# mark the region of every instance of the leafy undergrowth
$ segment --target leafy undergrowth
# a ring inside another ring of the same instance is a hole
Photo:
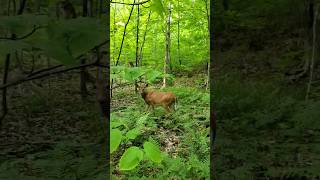
[[[302,97],[304,96],[300,88],[290,89],[286,87],[281,88],[278,84],[255,81],[242,81],[237,78],[228,78],[216,79],[215,89],[213,89],[218,118],[217,126],[216,157],[217,179],[283,179],[281,178],[306,179],[319,178],[320,160],[319,156],[320,148],[318,140],[320,133],[320,102],[315,99],[305,102]]]
[[[177,78],[175,87],[169,87],[161,91],[173,91],[178,97],[177,111],[166,115],[164,109],[160,107],[147,111],[143,100],[139,94],[135,94],[132,86],[127,88],[117,89],[112,100],[111,128],[120,134],[114,133],[113,135],[121,138],[119,146],[112,151],[111,158],[111,171],[114,179],[200,179],[202,178],[209,179],[209,113],[210,108],[209,101],[209,92],[198,89],[194,82],[189,86],[182,86],[185,83],[194,81],[190,78]],[[142,158],[136,162],[128,160],[128,152],[133,157]],[[154,147],[152,151],[145,144]],[[130,168],[129,163],[132,165]],[[111,134],[111,140],[113,139]]]
[[[101,146],[102,138],[98,109],[96,105],[94,96],[88,96],[87,100],[82,101],[80,95],[77,75],[73,75],[69,73],[41,81],[41,86],[37,86],[38,80],[33,83],[25,83],[14,89],[9,89],[9,113],[4,120],[2,128],[0,132],[0,179],[13,180],[30,179],[105,179],[106,163],[100,154],[103,150]],[[94,90],[90,93],[93,94]]]

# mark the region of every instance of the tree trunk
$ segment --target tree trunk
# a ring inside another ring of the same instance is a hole
[[[89,17],[93,17],[93,0],[87,0],[87,4],[88,2],[87,7],[87,12]]]
[[[164,70],[164,75],[165,75],[163,78],[163,88],[166,87],[167,84],[166,79],[167,81],[166,77],[165,77],[169,72],[170,74],[169,70],[170,71],[169,67],[170,65],[170,27],[171,11],[171,6],[169,1],[168,8],[168,17],[167,21],[166,36],[166,48],[165,53]]]
[[[139,63],[141,67],[142,65],[142,53],[146,37],[146,36],[148,29],[149,24],[151,15],[151,11],[149,11],[149,13],[146,25],[145,32],[144,32],[142,44],[140,48]]]
[[[178,38],[178,57],[179,63],[181,66],[182,63],[180,57],[180,2],[179,4],[180,0],[178,0],[178,20],[177,24],[178,28],[178,35],[177,40]]]
[[[2,121],[5,117],[8,111],[7,100],[7,88],[4,88],[2,91],[2,113],[0,117],[0,130],[2,126]],[[4,71],[3,82],[1,83],[6,84],[7,82],[9,70],[10,58],[10,54],[8,54],[7,53],[4,67]]]
[[[7,7],[7,16],[10,16],[10,11],[11,7],[10,9],[11,4],[11,0],[8,0]]]
[[[19,15],[23,14],[24,8],[25,10],[26,0],[20,0],[20,6],[17,14]]]
[[[208,59],[207,62],[207,70],[206,68],[207,72],[207,78],[205,83],[206,87],[206,90],[208,90],[210,82],[210,59]],[[207,24],[208,22],[208,37],[210,40],[210,19],[208,6],[208,2],[209,1],[205,0],[206,6]]]
[[[113,55],[113,62],[115,61],[116,53],[116,32],[114,28],[113,33],[113,48],[114,46]],[[117,4],[114,4],[114,9],[113,20],[114,24],[113,22],[113,28],[117,27],[116,26],[116,18]]]
[[[117,67],[120,61],[120,58],[122,51],[123,46],[126,33],[126,29],[128,24],[130,21],[134,7],[135,6],[132,6],[129,16],[129,17],[125,25],[124,29],[121,43],[119,52],[115,66],[116,65]],[[111,88],[110,92],[112,98],[112,90],[113,84],[113,80],[112,79],[110,90]],[[134,0],[134,4],[135,2],[135,0]],[[109,26],[110,28],[110,25]]]
[[[126,30],[127,26],[130,21],[131,17],[134,7],[135,6],[132,6],[129,16],[129,17],[125,25],[124,29],[121,43],[119,52],[118,57],[116,62],[116,66],[118,65],[120,58],[121,54],[124,41],[126,34]],[[134,4],[136,1],[134,0]]]
[[[86,17],[87,17],[88,13],[88,0],[84,0],[82,1],[83,5],[82,3],[83,11],[83,15],[81,16]]]
[[[83,100],[87,97],[88,93],[86,82],[86,74],[88,74],[88,73],[85,67],[84,67],[80,69],[80,89],[82,100]],[[83,17],[86,17],[88,14],[88,0],[83,0],[83,5],[82,3],[83,9]],[[81,64],[85,64],[86,63],[86,59],[82,59],[81,62]]]
[[[12,0],[13,4],[13,15],[16,15],[16,0]]]
[[[316,30],[318,10],[318,6],[313,8],[315,8],[315,13],[312,14],[314,14],[313,21],[313,26],[312,24],[313,29],[312,34],[313,38],[312,45],[312,52],[310,66],[309,82],[308,83],[306,95],[305,99],[308,100],[309,98],[311,88],[313,77],[314,64],[315,58],[316,41]]]
[[[228,0],[223,0],[223,7],[225,11],[229,10],[229,4]]]
[[[140,21],[139,23],[140,15],[140,7],[141,6],[137,5],[137,18],[136,33],[136,60],[135,64],[137,68],[139,65],[139,25]],[[137,81],[135,81],[135,93],[138,93],[138,88]],[[138,0],[138,4],[139,2],[139,0]]]

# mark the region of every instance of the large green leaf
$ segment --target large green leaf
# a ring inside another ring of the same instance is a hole
[[[128,68],[124,70],[124,76],[123,78],[128,81],[132,83],[133,82],[143,75],[145,72],[145,70],[139,67],[135,67],[131,68]]]
[[[140,128],[134,128],[130,130],[129,130],[126,135],[126,138],[129,139],[135,139],[138,135],[142,134],[140,132]]]
[[[76,59],[73,57],[71,53],[68,49],[68,45],[57,39],[56,40],[52,39],[50,40],[44,40],[40,43],[37,44],[39,44],[41,49],[45,52],[46,55],[55,59],[65,65],[72,65],[76,63]]]
[[[15,34],[19,37],[25,34],[21,34],[24,33],[31,32],[34,26],[43,26],[47,24],[48,22],[48,17],[44,15],[40,15],[22,14],[24,15],[12,16],[6,16],[0,17],[0,29],[6,29],[10,31],[10,33],[14,33]]]
[[[163,160],[163,157],[161,152],[158,146],[151,142],[148,141],[144,143],[143,147],[147,157],[154,162],[159,163]]]
[[[156,70],[151,70],[149,71],[145,74],[147,82],[149,83],[153,83],[160,78],[162,78],[163,74],[163,73]]]
[[[121,142],[122,136],[121,131],[117,129],[112,129],[110,132],[110,153],[112,153],[117,149]]]
[[[110,127],[112,128],[116,128],[122,125],[124,125],[124,123],[122,122],[110,122]]]
[[[76,30],[71,38],[70,42],[72,51],[75,56],[78,56],[88,51],[106,40],[107,35],[104,26],[104,24],[92,18],[77,18],[77,19],[68,23],[67,25],[76,28]]]
[[[120,170],[131,170],[135,168],[140,162],[143,158],[143,151],[142,151],[137,147],[133,146],[133,147],[128,148],[124,153],[120,159],[119,166]]]
[[[52,57],[66,65],[71,65],[77,63],[76,58],[80,55],[84,54],[98,45],[104,41],[106,36],[103,27],[99,22],[92,18],[77,18],[77,19],[57,21],[58,22],[50,22],[47,29],[48,39],[43,39],[43,43],[39,46],[45,51],[47,55]]]

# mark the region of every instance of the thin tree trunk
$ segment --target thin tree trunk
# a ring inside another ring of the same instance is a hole
[[[131,17],[134,7],[135,6],[132,6],[129,16],[129,17],[125,25],[124,29],[121,43],[119,52],[116,63],[115,65],[118,66],[120,59],[120,58],[122,51],[123,46],[126,33],[126,29],[128,24],[130,21]],[[113,79],[112,79],[110,91],[111,96],[112,98],[112,91],[113,83]],[[134,4],[135,2],[135,0],[134,0]]]
[[[95,0],[95,16],[98,17],[99,11],[99,1],[97,0]]]
[[[88,0],[84,0],[82,1],[83,5],[82,3],[83,11],[83,15],[81,16],[86,17],[87,17],[88,13]]]
[[[209,87],[210,77],[210,58],[207,62],[207,78],[205,83],[206,87],[206,89],[207,91]],[[210,18],[209,13],[208,4],[207,0],[205,0],[206,8],[207,21],[208,25],[208,37],[210,40]]]
[[[87,7],[88,11],[87,9],[88,15],[89,17],[93,17],[93,4],[92,0],[87,0]]]
[[[10,12],[11,6],[10,8],[11,4],[11,0],[8,0],[7,9],[7,16],[10,16]]]
[[[113,18],[114,23],[113,26],[114,30],[113,31],[113,40],[114,44],[113,45],[114,47],[112,59],[114,63],[116,55],[116,33],[115,29],[116,25],[116,16],[117,4],[115,4],[114,7],[114,18],[113,16],[114,20]],[[113,95],[113,93],[112,88],[113,90],[114,79],[111,79],[111,81],[110,90],[111,88],[110,93],[111,99]]]
[[[136,60],[135,64],[137,68],[139,65],[139,25],[140,21],[139,23],[140,17],[140,7],[141,6],[137,5],[137,18],[136,33]],[[138,88],[137,81],[135,81],[135,93],[138,93]],[[139,0],[138,0],[138,4],[139,2]]]
[[[24,8],[25,10],[26,0],[20,0],[20,6],[17,14],[19,15],[23,14]]]
[[[13,15],[16,15],[16,0],[12,0],[13,4]]]
[[[7,88],[3,88],[2,93],[2,113],[0,117],[0,130],[2,126],[2,121],[5,117],[8,111],[7,100]],[[10,60],[10,54],[8,54],[7,53],[4,67],[4,71],[3,82],[1,83],[6,84],[7,82],[9,70]]]
[[[145,32],[144,32],[142,44],[140,48],[139,63],[141,67],[142,65],[142,53],[145,42],[146,36],[148,29],[149,24],[151,15],[151,11],[149,11],[149,13],[146,25]]]
[[[129,22],[131,18],[132,13],[134,8],[134,6],[132,6],[129,16],[129,17],[125,25],[124,29],[121,43],[119,52],[118,57],[116,63],[116,67],[119,63],[119,62],[121,54],[124,41],[126,34],[126,29]],[[134,0],[134,4],[136,1]]]
[[[314,64],[315,54],[316,38],[316,27],[318,11],[318,6],[317,6],[314,14],[313,23],[313,31],[312,35],[313,35],[312,47],[312,51],[310,67],[309,70],[310,68],[310,73],[309,80],[307,88],[306,96],[305,99],[308,100],[309,98],[309,96],[311,88],[313,77]]]
[[[85,67],[82,67],[80,70],[80,91],[82,100],[83,100],[87,97],[88,93],[87,87],[86,84],[86,76],[88,73]],[[88,0],[83,0],[83,5],[82,3],[83,9],[83,17],[86,17],[88,14]],[[85,64],[86,62],[86,58],[82,58],[84,59],[81,59],[81,64]]]
[[[180,57],[180,2],[179,4],[180,0],[178,0],[178,8],[177,6],[178,10],[178,20],[177,24],[178,28],[178,39],[177,37],[178,41],[178,56],[179,64],[182,65],[182,63]]]
[[[162,86],[163,88],[166,87],[167,84],[166,79],[167,81],[166,76],[169,72],[170,58],[170,27],[171,11],[171,6],[169,1],[168,10],[168,17],[167,21],[166,36],[166,47],[165,54],[164,69],[163,86]]]
[[[113,23],[114,21],[113,26],[113,48],[114,46],[113,54],[112,59],[113,57],[113,62],[115,61],[116,53],[116,33],[115,29],[116,25],[116,18],[117,4],[114,4],[114,8]]]

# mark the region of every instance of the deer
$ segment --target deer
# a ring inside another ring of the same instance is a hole
[[[168,113],[172,112],[172,108],[174,105],[174,110],[176,110],[177,102],[177,98],[175,94],[171,92],[158,92],[147,90],[148,84],[143,85],[145,86],[139,86],[140,93],[142,97],[147,105],[147,111],[152,107],[153,111],[155,106],[162,106],[166,111]]]

